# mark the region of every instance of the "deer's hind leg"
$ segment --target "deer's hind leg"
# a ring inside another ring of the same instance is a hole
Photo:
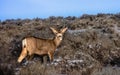
[[[20,63],[27,55],[27,51],[26,48],[23,48],[23,49],[17,61]]]
[[[27,59],[28,61],[32,60],[33,56],[34,58],[34,53],[32,51],[28,51],[28,55]]]
[[[30,55],[27,57],[28,62],[29,61],[33,59],[32,58],[34,57],[34,54]]]

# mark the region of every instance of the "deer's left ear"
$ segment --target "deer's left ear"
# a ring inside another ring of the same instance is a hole
[[[66,28],[68,27],[64,28],[60,30],[62,32],[60,33],[65,33],[65,31],[69,28]]]

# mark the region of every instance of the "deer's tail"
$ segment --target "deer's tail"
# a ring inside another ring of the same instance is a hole
[[[22,48],[25,48],[27,44],[27,42],[25,38],[22,42]]]

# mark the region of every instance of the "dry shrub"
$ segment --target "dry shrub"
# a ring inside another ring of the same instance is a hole
[[[89,75],[91,71],[93,73],[92,68],[87,68],[92,65],[90,64],[95,64],[94,66],[95,68],[95,65],[100,63],[100,64],[105,66],[109,64],[120,65],[118,59],[119,61],[120,55],[120,43],[119,39],[120,37],[118,34],[114,33],[114,31],[112,27],[114,27],[114,25],[118,25],[119,27],[120,20],[119,15],[107,14],[100,14],[96,15],[84,15],[80,18],[72,17],[62,18],[64,17],[51,17],[47,19],[41,19],[37,18],[32,20],[28,19],[22,20],[21,19],[15,20],[7,20],[3,22],[0,23],[0,64],[3,64],[0,68],[1,73],[6,71],[6,74],[13,74],[12,72],[16,73],[15,70],[17,68],[21,68],[20,73],[22,75],[58,75],[62,73],[64,74],[73,75]],[[70,29],[75,30],[86,29],[86,31],[84,32],[78,32],[74,34],[69,33],[69,31],[65,33],[64,38],[61,44],[55,54],[55,58],[57,59],[60,57],[66,60],[84,60],[84,63],[77,64],[75,67],[71,66],[67,67],[64,66],[69,64],[66,62],[68,64],[59,64],[61,65],[56,67],[55,65],[45,67],[41,65],[42,64],[36,62],[30,65],[24,67],[22,66],[18,66],[17,62],[16,61],[20,53],[22,47],[21,46],[21,42],[24,37],[28,36],[32,36],[44,38],[48,39],[49,38],[53,38],[54,35],[49,28],[50,27],[54,27],[58,29],[65,27],[67,27]],[[10,63],[13,67],[13,69],[7,67]]]

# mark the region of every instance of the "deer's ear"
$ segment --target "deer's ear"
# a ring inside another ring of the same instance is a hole
[[[60,33],[65,33],[65,31],[69,28],[66,28],[68,27],[64,28],[60,30],[62,32]]]
[[[54,32],[52,33],[57,34],[58,32],[58,31],[51,27],[49,28]]]

